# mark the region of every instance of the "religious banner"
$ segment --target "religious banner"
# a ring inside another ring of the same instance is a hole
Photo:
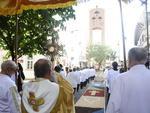
[[[19,7],[19,0],[0,0],[0,15],[5,15],[3,16],[8,15],[12,15],[16,14]]]
[[[0,0],[0,15],[12,15],[20,13],[24,12],[23,11],[23,10],[34,9],[51,9],[62,8],[70,6],[76,3],[76,0]]]
[[[19,12],[22,12],[23,10],[34,9],[46,9],[50,8],[51,9],[62,8],[70,6],[76,3],[76,0],[21,0],[20,6],[21,6],[19,10]]]

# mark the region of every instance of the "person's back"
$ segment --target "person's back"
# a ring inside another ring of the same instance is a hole
[[[5,113],[3,112],[7,113],[11,113],[11,109],[13,108],[10,108],[10,106],[12,103],[11,98],[10,100],[10,96],[12,92],[11,93],[10,89],[14,89],[17,93],[17,89],[14,82],[10,79],[11,78],[6,75],[0,75],[0,113]]]
[[[134,48],[130,49],[128,56],[128,63],[130,70],[124,73],[120,74],[120,76],[116,79],[115,80],[113,85],[112,90],[110,97],[110,98],[106,112],[107,113],[150,113],[150,106],[149,108],[150,102],[150,90],[148,87],[150,84],[150,72],[144,65],[147,59],[147,53],[145,49],[136,47],[137,48]]]
[[[59,93],[59,86],[55,83],[53,83],[48,80],[40,78],[39,78],[34,81],[32,81],[28,83],[24,84],[23,89],[24,89],[23,92],[23,96],[22,98],[24,105],[25,108],[28,113],[33,113],[37,112],[42,113],[50,113],[50,112],[53,108],[56,103]],[[39,102],[39,104],[35,105],[34,106],[34,102],[32,105],[32,101]],[[31,102],[30,104],[28,103]],[[38,100],[39,98],[39,101]]]
[[[150,89],[148,88],[150,85],[150,71],[143,65],[137,65],[133,67],[129,70],[129,71],[121,75],[122,77],[119,78],[119,81],[121,85],[119,86],[121,90],[122,94],[122,98],[121,99],[122,103],[120,105],[120,111],[123,111],[119,113],[150,113],[150,106],[149,108],[150,102]]]
[[[59,113],[75,113],[74,102],[74,97],[73,92],[74,92],[72,87],[70,83],[59,74],[61,73],[55,72],[56,77],[57,81],[57,82],[62,89],[62,92],[64,92],[60,95],[62,96],[61,107],[62,105],[61,112]]]
[[[58,107],[58,103],[60,96],[61,91],[59,85],[53,82],[53,84],[50,80],[51,76],[51,65],[49,61],[45,59],[40,59],[34,64],[34,68],[35,80],[33,81],[31,81],[23,85],[22,105],[22,113],[53,113],[54,110],[55,112],[56,113],[60,110],[58,110],[56,111],[56,106],[59,108],[60,106]]]
[[[119,73],[118,68],[117,70],[118,66],[118,63],[117,62],[113,62],[112,65],[113,68],[109,70],[108,69],[107,76],[107,80],[109,88],[109,93],[111,93],[112,85],[113,85],[113,81],[118,77]]]
[[[72,71],[74,72],[69,72],[67,77],[67,81],[71,84],[73,88],[77,88],[77,85],[79,81],[78,82],[78,77],[76,73],[77,72]]]
[[[108,78],[109,85],[110,91],[114,80],[118,77],[119,73],[120,72],[112,69],[111,68],[108,72],[108,76],[107,74]]]
[[[10,77],[16,72],[17,66],[13,61],[8,61],[10,60],[3,62],[1,68],[2,66],[2,70],[0,76],[0,113],[19,113],[21,112],[20,103],[21,105],[20,97],[17,91],[17,88],[14,81],[12,81]]]

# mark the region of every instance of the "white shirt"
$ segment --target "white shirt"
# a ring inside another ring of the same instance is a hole
[[[0,74],[0,113],[22,113],[20,112],[21,110],[20,104],[21,106],[21,100],[19,95],[17,91],[17,88],[14,81],[12,81],[10,77],[6,75]]]
[[[61,76],[65,79],[66,79],[66,76],[64,71],[60,71]]]
[[[79,78],[77,74],[75,73],[77,72],[72,71],[74,72],[69,72],[67,76],[67,81],[71,84],[73,88],[77,88],[77,85],[79,81]]]
[[[11,75],[11,80],[13,80],[16,84],[16,74],[12,74],[14,75]],[[17,71],[17,80],[18,78],[19,73]]]
[[[110,69],[109,71],[108,69],[107,77],[107,81],[109,89],[109,93],[111,93],[112,87],[114,80],[118,77],[119,73],[119,71],[116,71],[112,69]]]
[[[36,78],[38,79],[34,82],[25,83],[23,86],[23,94],[22,98],[23,104],[25,108],[28,112],[29,113],[50,113],[51,109],[52,110],[56,103],[58,97],[59,91],[59,86],[55,83],[50,82],[48,79],[38,78]],[[35,96],[36,99],[41,98],[45,99],[44,100],[44,104],[39,106],[39,112],[34,111],[32,107],[33,106],[29,104],[28,100],[29,96],[29,92],[34,92]]]
[[[112,89],[112,91],[108,105],[108,107],[106,113],[150,113],[150,87],[149,89],[150,83],[150,70],[146,69],[147,68],[143,65],[137,65],[133,67],[128,71],[126,72],[121,74],[114,82]]]
[[[106,84],[106,87],[109,87],[108,82],[108,69],[104,69],[106,70],[103,72],[104,79]]]

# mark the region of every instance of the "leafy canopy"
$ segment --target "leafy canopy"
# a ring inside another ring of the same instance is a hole
[[[69,8],[65,8],[61,9],[62,8],[57,9],[39,10],[36,11],[32,10],[25,11],[22,14],[18,15],[18,25],[19,29],[18,32],[19,34],[17,38],[18,38],[18,58],[22,56],[23,55],[27,55],[32,56],[32,54],[36,54],[37,53],[41,54],[45,54],[45,50],[46,50],[45,46],[47,42],[47,37],[51,36],[49,37],[59,38],[58,34],[58,30],[63,29],[65,28],[64,23],[65,22],[70,19],[73,18],[75,18],[74,12],[75,12],[73,8],[71,7],[67,7]],[[9,54],[12,58],[14,61],[15,55],[15,46],[16,40],[15,42],[16,26],[16,17],[15,15],[13,16],[0,16],[0,47],[4,49],[9,51]],[[55,17],[55,16],[59,17],[59,19]]]
[[[101,63],[110,57],[112,53],[112,51],[108,46],[104,45],[91,45],[87,50],[87,55],[88,59],[89,59],[93,58],[97,63],[101,65]]]

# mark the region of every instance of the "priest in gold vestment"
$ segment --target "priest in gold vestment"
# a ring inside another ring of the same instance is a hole
[[[51,69],[51,65],[49,61],[45,59],[39,59],[34,65],[35,80],[24,84],[23,86],[22,105],[22,113],[75,113],[74,107],[73,94],[73,90],[69,84],[60,76],[57,76],[56,74],[57,83],[51,82],[50,79],[52,71]]]
[[[60,113],[75,113],[74,102],[74,95],[73,94],[74,90],[69,82],[65,79],[63,77],[60,73],[61,69],[61,68],[58,67],[60,66],[56,66],[55,69],[55,73],[54,73],[56,77],[57,82],[61,87],[62,85],[63,91],[63,95],[62,106],[63,112]]]

